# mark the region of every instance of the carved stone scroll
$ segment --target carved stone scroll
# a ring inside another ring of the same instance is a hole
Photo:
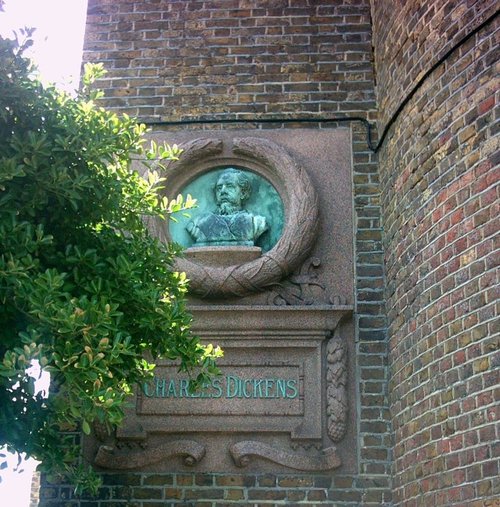
[[[305,471],[324,471],[336,468],[341,465],[341,461],[337,454],[335,447],[331,447],[324,450],[316,455],[307,455],[285,451],[257,441],[242,441],[234,444],[230,448],[230,452],[235,464],[239,467],[244,467],[248,465],[252,457],[264,459],[296,470]]]
[[[95,460],[95,464],[103,468],[119,470],[126,470],[137,469],[177,456],[183,457],[183,464],[189,466],[193,466],[199,462],[205,455],[206,450],[204,446],[192,440],[178,440],[150,448],[134,450],[126,449],[122,450],[115,447],[101,445],[98,450]]]
[[[345,436],[348,406],[347,401],[347,352],[345,343],[339,335],[336,333],[329,341],[327,347],[327,419],[327,431],[330,438],[335,442],[339,442]]]

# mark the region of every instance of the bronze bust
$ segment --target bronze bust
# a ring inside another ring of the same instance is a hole
[[[216,208],[213,212],[209,212],[195,218],[189,222],[186,228],[194,241],[194,246],[229,246],[233,245],[254,246],[257,239],[269,228],[265,217],[253,214],[243,208],[244,202],[250,197],[251,187],[249,178],[240,170],[230,168],[223,171],[216,182],[214,189]]]

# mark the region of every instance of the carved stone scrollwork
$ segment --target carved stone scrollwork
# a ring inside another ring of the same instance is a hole
[[[230,453],[237,467],[244,467],[248,465],[252,457],[265,459],[292,469],[303,471],[324,471],[336,468],[341,465],[341,461],[337,454],[335,446],[328,448],[315,455],[309,455],[294,453],[273,447],[264,443],[255,441],[243,441],[233,444],[230,448]]]
[[[291,276],[286,282],[277,284],[273,286],[268,298],[269,303],[279,306],[288,305],[311,305],[315,303],[323,303],[322,298],[314,293],[313,287],[319,288],[317,289],[324,297],[325,287],[318,279],[317,269],[321,263],[320,258],[314,257],[307,260],[294,275]]]
[[[298,270],[286,280],[280,283],[272,285],[268,298],[268,304],[279,306],[298,305],[331,304],[338,306],[348,305],[345,297],[341,296],[328,296],[324,284],[320,281],[319,270],[322,261],[317,257],[313,257],[306,260]]]
[[[205,455],[206,447],[192,440],[178,440],[149,448],[134,450],[129,448],[122,450],[116,447],[101,445],[98,450],[95,460],[95,464],[103,468],[121,470],[128,470],[137,469],[177,456],[182,456],[184,465],[189,466],[195,466]]]
[[[248,137],[232,139],[232,146],[227,146],[224,156],[222,142],[217,139],[200,139],[180,145],[183,150],[180,160],[168,165],[172,175],[167,178],[167,187],[173,196],[180,193],[188,181],[208,170],[211,164],[223,165],[229,163],[247,166],[272,183],[282,198],[285,208],[286,222],[281,236],[273,248],[253,261],[230,266],[216,267],[193,262],[185,258],[179,258],[174,266],[177,270],[186,272],[190,282],[190,290],[203,297],[227,297],[242,296],[263,290],[271,284],[277,283],[286,276],[302,262],[311,249],[317,232],[318,216],[318,204],[316,192],[305,170],[280,146],[265,139]],[[168,241],[167,227],[165,223],[149,224],[159,238]]]
[[[328,341],[327,349],[327,431],[330,438],[335,442],[339,442],[345,436],[348,409],[347,398],[347,349],[345,343],[336,331],[333,337]]]

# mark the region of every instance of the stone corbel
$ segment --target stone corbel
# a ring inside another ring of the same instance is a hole
[[[95,460],[95,464],[103,468],[118,470],[133,470],[178,456],[182,457],[184,465],[189,466],[194,466],[202,460],[206,452],[206,447],[192,440],[178,440],[160,445],[149,448],[133,450],[103,445],[99,447]]]

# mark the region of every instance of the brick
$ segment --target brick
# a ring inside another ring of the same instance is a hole
[[[310,477],[283,477],[278,479],[278,487],[286,487],[307,488],[313,486],[313,479]]]
[[[307,494],[307,500],[312,501],[325,501],[327,498],[327,494],[326,490],[309,490]]]
[[[163,475],[156,475],[144,476],[142,481],[142,485],[146,486],[173,485],[173,475],[161,474]]]
[[[267,475],[259,476],[257,480],[259,488],[260,487],[271,487],[276,486],[276,482],[277,480],[276,476],[269,474],[265,474]]]
[[[214,482],[214,478],[212,474],[197,474],[195,478],[195,485],[200,486],[212,486]]]
[[[228,489],[225,491],[225,495],[224,499],[230,501],[234,501],[243,500],[245,497],[245,490],[243,489]]]
[[[140,475],[136,474],[103,474],[102,476],[103,484],[108,485],[121,485],[136,486],[140,485],[141,481]]]
[[[254,486],[256,482],[256,478],[254,476],[232,475],[226,475],[222,476],[216,476],[215,481],[216,486],[224,486],[231,487],[238,486],[245,487]],[[259,485],[265,485],[260,483],[259,483]]]
[[[191,486],[193,483],[194,478],[192,475],[182,474],[177,474],[175,484],[178,486]]]
[[[286,493],[284,490],[270,489],[248,489],[248,500],[282,500],[286,498]]]
[[[165,499],[169,500],[172,499],[181,499],[183,496],[183,490],[180,488],[172,488],[167,487],[164,491]]]
[[[162,498],[162,489],[153,488],[137,487],[132,489],[132,497],[136,499],[157,499]]]
[[[201,488],[199,489],[189,489],[185,490],[184,495],[185,500],[199,499],[197,500],[206,499],[220,499],[224,498],[224,489],[208,488]]]

